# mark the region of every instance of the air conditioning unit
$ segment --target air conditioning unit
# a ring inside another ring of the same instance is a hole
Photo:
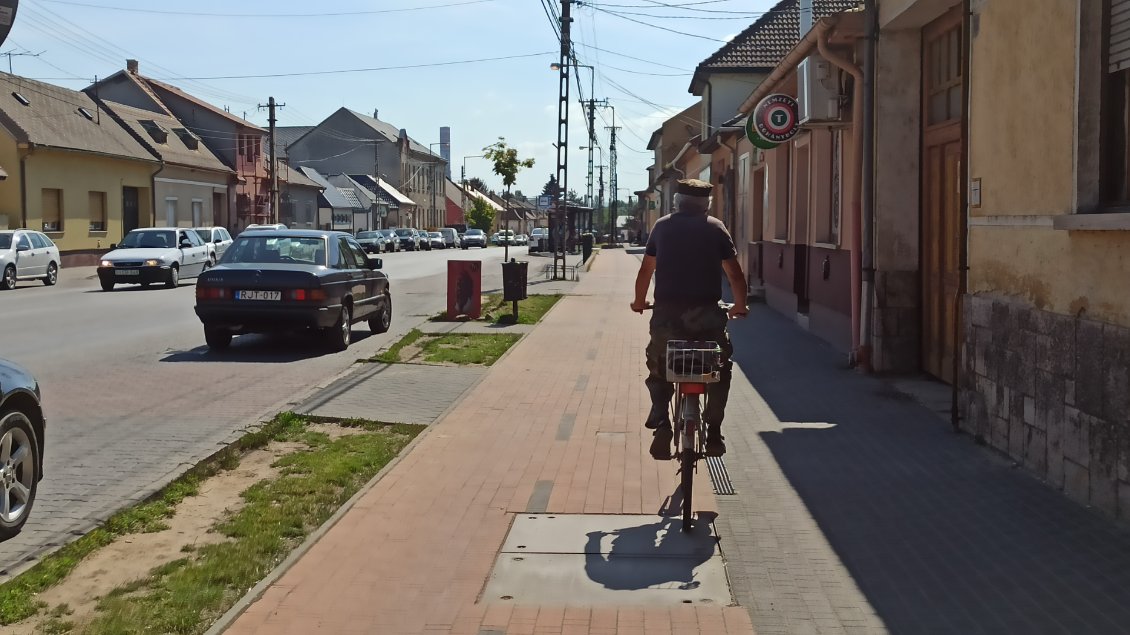
[[[799,125],[810,126],[834,124],[842,122],[842,114],[839,75],[840,71],[823,58],[815,55],[802,61],[797,69],[798,83],[798,95]]]

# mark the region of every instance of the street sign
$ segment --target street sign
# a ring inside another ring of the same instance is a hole
[[[746,119],[745,131],[747,138],[755,147],[764,150],[770,150],[777,147],[779,144],[771,142],[763,138],[757,131],[755,124],[755,119],[752,113]]]
[[[752,116],[757,133],[763,138],[770,142],[780,144],[788,141],[794,137],[800,130],[798,118],[798,104],[791,96],[782,94],[774,94],[768,96],[758,104]]]
[[[537,199],[537,209],[547,209],[552,207],[553,196],[549,195],[539,195]]]

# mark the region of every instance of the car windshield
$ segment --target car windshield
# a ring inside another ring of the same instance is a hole
[[[326,243],[322,237],[283,237],[261,236],[239,236],[224,254],[221,264],[257,263],[291,263],[307,265],[326,265]]]
[[[481,230],[475,229],[471,229],[466,232],[466,235],[473,236],[478,236],[483,235],[483,231]]]
[[[414,231],[410,229],[396,229],[395,232],[397,236],[404,237],[410,237],[414,235]]]
[[[371,231],[366,231],[364,232],[359,232],[356,236],[357,239],[370,239],[379,237],[379,232]]]
[[[137,231],[135,230],[128,233],[116,247],[120,249],[139,248],[176,248],[176,236],[174,231]]]
[[[0,233],[0,249],[11,249],[13,234]]]
[[[431,237],[438,238],[442,238],[442,234],[438,232],[430,232],[429,235]]]

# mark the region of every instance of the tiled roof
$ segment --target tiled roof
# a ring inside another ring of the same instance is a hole
[[[363,204],[358,197],[356,191],[350,188],[338,187],[337,190],[349,205],[351,208],[358,209],[367,209],[370,205]]]
[[[692,80],[692,86],[701,79],[701,74],[713,71],[771,69],[775,67],[800,40],[799,0],[782,0],[699,65]],[[824,17],[855,8],[861,4],[861,0],[813,0],[813,21]]]
[[[156,162],[156,158],[108,114],[103,112],[93,99],[85,93],[0,72],[0,119],[18,141],[42,146],[85,151],[108,155]],[[14,95],[22,95],[29,102],[25,106]],[[90,119],[80,112],[80,108],[90,114]]]
[[[233,171],[222,162],[190,131],[177,119],[169,115],[105,100],[102,103],[140,138],[153,151],[166,163],[229,173]],[[184,139],[189,135],[197,140],[195,149],[188,147]],[[163,137],[162,141],[154,137],[154,132]]]
[[[322,188],[325,187],[318,182],[310,178],[301,170],[295,169],[280,161],[279,168],[279,181],[292,185],[315,188]]]
[[[355,111],[348,110],[361,121],[379,133],[388,140],[394,142],[399,139],[400,130],[391,124]],[[428,147],[424,146],[409,136],[409,145],[412,151],[431,156],[437,159],[443,159],[439,155],[430,151]]]
[[[209,111],[228,120],[232,123],[247,128],[261,129],[256,125],[229,112],[200,99],[176,87],[163,82],[139,75],[135,76],[148,84],[161,99],[165,100],[170,96],[189,102],[195,106]]]
[[[333,208],[347,208],[352,206],[348,200],[346,200],[337,187],[333,186],[325,177],[312,168],[308,167],[301,167],[297,168],[313,182],[323,188],[322,195],[329,206]]]
[[[275,144],[277,157],[287,157],[287,147],[292,144],[307,133],[315,128],[313,126],[277,126],[275,129]]]

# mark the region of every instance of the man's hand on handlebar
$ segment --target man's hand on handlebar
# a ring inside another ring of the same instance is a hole
[[[645,301],[633,301],[630,305],[631,310],[637,313],[642,314],[644,311],[652,308],[651,304]]]

